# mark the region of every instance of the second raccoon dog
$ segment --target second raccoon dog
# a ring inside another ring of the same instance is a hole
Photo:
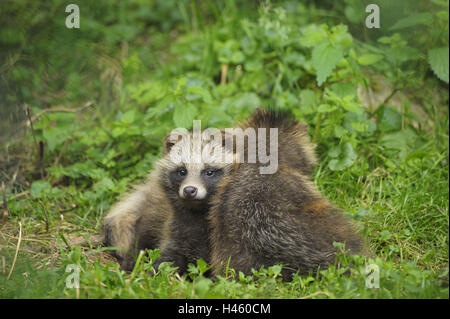
[[[209,247],[206,214],[209,208],[209,201],[214,192],[218,182],[230,169],[227,165],[218,163],[218,161],[192,163],[188,153],[192,146],[192,134],[186,131],[181,141],[171,139],[169,134],[163,141],[163,157],[155,163],[155,167],[149,176],[148,180],[114,206],[103,220],[103,227],[106,245],[121,248],[115,254],[118,258],[122,269],[129,271],[133,269],[137,254],[139,250],[161,248],[161,257],[154,263],[155,269],[162,261],[173,261],[175,265],[179,267],[179,272],[184,272],[188,263],[200,258],[209,261]],[[175,144],[182,150],[177,162],[173,161],[170,152]],[[201,145],[201,151],[208,151],[216,146],[214,142],[205,140]]]
[[[332,242],[345,243],[345,247],[352,253],[359,253],[362,247],[362,241],[351,224],[338,209],[331,205],[327,199],[323,198],[312,182],[310,175],[316,159],[312,145],[309,141],[307,126],[292,119],[290,114],[278,111],[267,111],[263,109],[256,109],[248,122],[243,124],[242,128],[278,128],[278,171],[273,174],[259,174],[259,163],[242,163],[236,171],[221,182],[211,208],[209,217],[211,230],[211,262],[214,274],[220,274],[228,262],[230,267],[249,275],[252,268],[258,269],[262,266],[268,267],[277,264],[284,264],[282,275],[286,279],[299,270],[301,274],[323,268],[334,261],[336,250]]]

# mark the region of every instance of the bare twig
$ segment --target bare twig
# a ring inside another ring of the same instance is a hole
[[[318,295],[324,295],[328,297],[330,296],[329,293],[322,291],[318,291],[314,293],[303,297],[298,298],[301,299],[308,299]]]
[[[46,113],[56,112],[60,112],[77,113],[91,106],[93,103],[92,101],[88,101],[86,104],[80,107],[76,108],[69,108],[62,106],[55,106],[41,111],[34,116],[30,118],[30,122],[35,122],[39,117]]]
[[[17,258],[20,246],[22,237],[22,226],[20,221],[19,223],[19,235],[18,244],[17,242],[16,250],[13,261],[10,271],[6,280],[10,280],[9,279],[11,276],[14,269],[14,268]]]
[[[54,166],[57,166],[68,144],[69,140],[70,139],[66,139],[64,142],[64,143],[58,156],[55,160],[54,162]]]
[[[322,117],[322,113],[318,113],[316,125],[314,132],[313,141],[313,143],[317,143],[317,141],[319,134],[321,122]]]
[[[227,82],[227,76],[228,68],[228,64],[223,64],[221,68],[221,81],[220,83],[221,85],[225,85]]]
[[[73,207],[66,209],[60,210],[59,213],[61,214],[72,211],[73,210],[78,207],[75,205],[77,204],[72,203],[71,206]]]
[[[22,192],[14,195],[9,198],[9,200],[11,200],[22,197],[23,196],[24,196],[29,193],[29,190],[26,190]],[[6,203],[7,202],[3,201],[2,206],[5,207]]]

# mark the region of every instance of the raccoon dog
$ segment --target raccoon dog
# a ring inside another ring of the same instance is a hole
[[[334,262],[336,250],[332,242],[342,242],[351,253],[357,253],[361,250],[362,241],[348,220],[319,193],[311,180],[312,169],[317,162],[313,147],[309,140],[306,124],[297,122],[288,113],[272,110],[256,109],[247,123],[242,124],[242,128],[278,128],[278,170],[273,174],[260,174],[258,163],[242,163],[236,171],[222,180],[212,203],[209,215],[211,231],[210,239],[212,248],[211,259],[214,274],[220,274],[229,261],[230,267],[249,275],[252,268],[258,269],[262,266],[268,267],[278,263],[286,265],[281,273],[285,279],[298,271],[302,274],[322,268]],[[248,152],[248,144],[244,150]]]
[[[210,131],[204,130],[199,144],[199,133],[194,132],[178,131],[165,137],[163,148],[163,157],[156,163],[154,171],[150,175],[147,182],[140,186],[136,190],[114,206],[104,219],[105,242],[109,246],[115,246],[122,249],[116,252],[122,269],[130,271],[134,266],[137,252],[146,248],[151,249],[160,248],[162,254],[153,266],[156,270],[163,261],[174,262],[180,273],[185,273],[188,263],[193,263],[200,258],[209,261],[210,254],[209,234],[206,216],[210,206],[209,201],[214,194],[219,181],[232,170],[232,164],[226,164],[214,151],[223,150],[222,141],[211,137]]]

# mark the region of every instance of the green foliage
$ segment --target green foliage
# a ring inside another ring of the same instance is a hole
[[[295,275],[292,280],[283,283],[281,275],[282,266],[276,265],[268,268],[254,269],[252,275],[246,276],[240,273],[229,278],[217,276],[214,281],[203,276],[203,272],[207,269],[206,264],[200,260],[196,266],[190,265],[187,275],[177,279],[174,275],[175,269],[167,263],[162,263],[156,276],[149,276],[152,260],[158,256],[158,252],[149,251],[150,255],[143,257],[130,274],[118,271],[117,266],[111,264],[103,265],[97,260],[88,269],[84,269],[87,262],[81,253],[71,253],[62,263],[66,265],[74,263],[81,267],[80,278],[80,289],[64,288],[62,279],[58,284],[66,297],[95,298],[238,298],[300,298],[310,296],[316,298],[334,298],[338,297],[353,298],[443,298],[448,294],[448,287],[442,287],[430,271],[418,271],[415,262],[408,263],[397,269],[393,263],[379,258],[366,260],[361,256],[348,256],[342,255],[336,258],[341,267],[331,266],[326,270],[322,270],[316,275],[301,276]],[[367,288],[366,283],[369,264],[378,267],[380,274],[380,288]],[[440,274],[441,279],[446,276],[445,272]],[[61,278],[69,276],[69,272]]]
[[[21,251],[11,280],[0,274],[0,297],[163,298],[448,298],[448,84],[448,1],[434,0],[431,5],[418,1],[380,1],[382,29],[361,31],[368,0],[325,1],[322,7],[304,2],[282,0],[278,5],[228,1],[80,1],[81,29],[69,30],[63,26],[65,1],[28,2],[7,0],[0,13],[0,53],[2,76],[0,84],[12,89],[4,101],[25,103],[32,108],[34,137],[27,133],[20,145],[32,168],[26,174],[26,192],[8,201],[11,226],[21,220],[27,236],[39,236],[37,242],[46,244],[37,250],[37,261]],[[72,244],[71,237],[87,237],[100,231],[101,219],[114,201],[146,176],[161,153],[161,139],[174,127],[191,128],[193,120],[202,120],[202,127],[230,127],[260,106],[291,110],[297,119],[308,124],[313,141],[318,145],[319,165],[315,172],[315,181],[321,191],[358,223],[374,256],[339,256],[342,268],[333,266],[316,276],[296,276],[290,282],[283,282],[281,276],[282,264],[254,270],[251,277],[231,270],[213,280],[204,276],[210,267],[202,259],[189,266],[187,276],[178,277],[171,263],[163,263],[155,275],[151,265],[159,255],[157,249],[139,257],[135,268],[129,275],[119,271],[117,264],[94,257],[108,249]],[[65,287],[65,266],[76,263],[81,269],[81,287],[79,291]],[[368,289],[365,285],[367,264],[377,264],[381,277],[380,289]],[[381,83],[391,85],[393,91],[377,103],[362,99],[364,92],[370,95]],[[17,241],[9,241],[0,249],[10,266]],[[37,153],[34,138],[45,145],[42,159]],[[50,223],[50,234],[44,233],[43,221]],[[391,99],[397,92],[405,92],[400,101]],[[54,247],[57,242],[58,258],[53,264]],[[16,196],[11,187],[7,187],[7,197]]]
[[[428,52],[428,60],[433,71],[439,79],[443,80],[447,83],[449,83],[449,46],[446,47],[430,49]]]
[[[427,60],[430,67],[439,79],[448,83],[448,62],[449,58],[448,49],[449,15],[449,2],[445,0],[428,1],[415,0],[409,1],[403,0],[394,2],[384,0],[376,2],[380,9],[381,28],[364,34],[367,40],[377,41],[384,44],[390,44],[390,48],[380,52],[372,48],[373,54],[384,53],[388,61],[402,67],[403,71],[416,73],[419,78],[428,70],[422,60]],[[370,1],[346,0],[345,13],[351,23],[359,27],[364,21],[365,17],[362,13]],[[411,63],[411,61],[421,61],[418,63]]]

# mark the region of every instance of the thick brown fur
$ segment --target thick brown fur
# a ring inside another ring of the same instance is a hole
[[[154,266],[157,270],[161,262],[174,262],[174,266],[177,266],[180,273],[186,272],[189,263],[195,264],[197,260],[201,258],[207,262],[210,262],[210,246],[209,239],[210,235],[207,217],[210,206],[210,200],[214,195],[218,184],[223,177],[229,175],[233,167],[233,163],[226,163],[222,162],[220,157],[216,158],[214,156],[210,158],[211,162],[192,163],[192,158],[188,158],[176,167],[166,156],[166,160],[161,161],[160,167],[161,181],[167,197],[173,208],[173,213],[170,221],[166,224],[165,231],[165,237],[161,244],[161,257],[155,262]],[[188,201],[180,197],[178,192],[179,186],[183,184],[183,179],[173,176],[174,169],[185,168],[187,171],[186,181],[191,177],[196,180],[195,184],[204,186],[207,195],[204,199],[196,201]],[[169,153],[174,145],[173,141],[165,141],[165,153]],[[211,145],[217,145],[204,140],[202,143],[202,151],[206,149],[210,149]],[[209,169],[213,169],[215,173],[212,177],[207,177],[204,172]],[[189,148],[192,141],[190,142],[179,142],[182,148]],[[221,139],[220,146],[224,143]]]
[[[298,271],[302,274],[326,268],[328,264],[334,262],[336,250],[332,242],[342,242],[350,253],[359,253],[362,247],[362,241],[350,222],[343,216],[342,212],[329,203],[318,191],[311,180],[311,173],[316,161],[313,145],[310,143],[306,124],[295,122],[288,113],[256,109],[248,122],[242,124],[242,128],[278,128],[278,146],[279,165],[276,174],[259,174],[260,163],[242,163],[234,173],[224,178],[219,185],[210,210],[209,217],[211,232],[210,238],[211,246],[211,262],[214,274],[221,274],[229,262],[229,266],[250,275],[252,268],[258,269],[262,266],[268,267],[278,263],[286,265],[282,274],[286,278]]]
[[[233,164],[216,163],[217,159],[212,157],[212,163],[193,163],[191,158],[182,157],[183,162],[175,163],[170,156],[170,152],[173,146],[180,142],[181,148],[186,149],[192,146],[192,138],[183,142],[169,138],[170,133],[164,140],[163,147],[164,152],[162,158],[156,162],[154,171],[150,175],[148,181],[140,186],[136,190],[114,206],[104,219],[105,245],[122,248],[116,252],[122,269],[129,271],[134,267],[136,256],[140,250],[160,248],[162,256],[153,264],[156,271],[162,262],[173,262],[180,273],[184,273],[189,263],[195,263],[197,259],[201,258],[208,262],[210,257],[209,232],[208,222],[206,218],[209,210],[209,200],[214,195],[217,184],[224,175],[228,175]],[[187,199],[182,197],[182,190],[185,183],[194,183],[202,189],[203,196],[198,199]],[[202,150],[212,148],[213,143],[204,140]],[[215,172],[213,176],[207,177],[204,171],[213,168]],[[177,172],[182,168],[187,170],[186,176],[181,177]],[[192,137],[191,133],[187,134]]]
[[[173,209],[162,187],[158,171],[153,171],[149,176],[147,181],[143,184],[136,187],[135,191],[129,194],[116,204],[104,218],[103,223],[104,241],[107,246],[112,246],[120,248],[114,254],[117,258],[123,270],[130,271],[134,268],[135,258],[140,250],[159,248],[164,235],[163,231],[166,227],[165,225],[173,213]]]

